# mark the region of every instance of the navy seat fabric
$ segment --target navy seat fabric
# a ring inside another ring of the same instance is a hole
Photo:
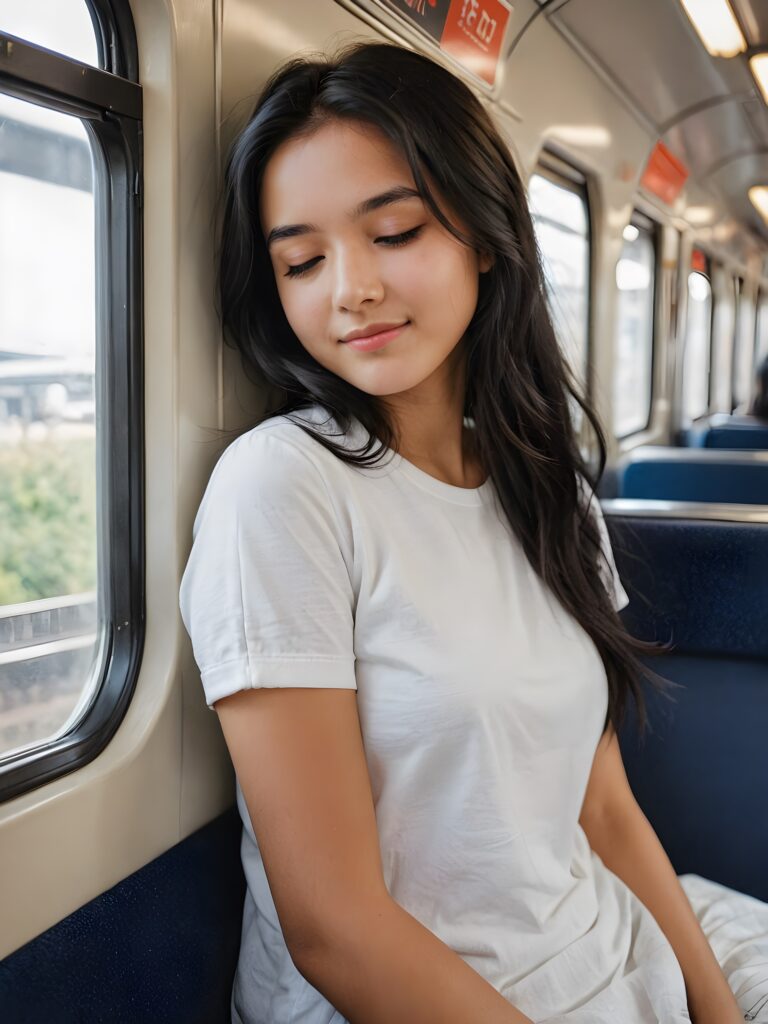
[[[739,450],[768,450],[768,423],[749,416],[729,416],[725,414],[717,414],[691,427],[688,433],[687,443],[693,447]]]
[[[617,497],[630,498],[711,503],[768,504],[768,452],[717,452],[695,448],[687,449],[643,446],[622,457],[617,466]]]
[[[632,600],[621,616],[632,634],[646,640],[673,641],[671,654],[644,659],[652,670],[684,687],[671,690],[671,702],[644,684],[651,729],[641,742],[637,735],[635,710],[632,706],[618,737],[633,794],[657,833],[678,874],[691,872],[768,901],[768,696],[768,525],[612,515],[608,509],[606,518],[621,578]]]
[[[0,1021],[15,1024],[230,1024],[230,995],[238,955],[245,885],[240,859],[241,822],[235,804],[227,812],[0,962]]]
[[[705,447],[719,449],[768,450],[768,428],[734,426],[711,428],[706,435]]]

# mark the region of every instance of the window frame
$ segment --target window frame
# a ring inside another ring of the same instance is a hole
[[[741,348],[742,344],[749,345],[749,336],[744,336],[743,327],[743,319],[745,310],[744,297],[747,286],[746,278],[742,272],[736,272],[734,278],[737,301],[737,319],[732,356],[731,379],[731,415],[733,415],[739,404],[736,393],[736,383],[737,373],[740,368]],[[753,324],[750,366],[750,385],[747,396],[747,403],[749,402],[751,391],[751,382],[754,371],[757,348],[758,324],[758,310],[759,290],[752,305],[754,320]]]
[[[737,405],[735,392],[737,363],[741,341],[741,334],[743,326],[743,297],[745,282],[743,275],[736,271],[732,276],[735,308],[733,345],[731,350],[730,383],[730,409],[729,414],[733,415]]]
[[[754,376],[761,351],[761,306],[764,301],[768,305],[768,291],[760,283],[757,288],[755,302],[755,317],[752,354],[752,378]]]
[[[584,392],[586,400],[591,407],[593,396],[594,361],[593,340],[594,290],[594,221],[592,213],[589,179],[585,174],[558,154],[545,147],[541,152],[530,176],[536,175],[546,178],[552,183],[577,195],[582,201],[585,209],[587,230],[587,305],[584,374]],[[525,190],[528,191],[530,179]]]
[[[96,359],[94,384],[99,414],[95,438],[96,457],[99,641],[102,659],[90,706],[75,728],[64,736],[3,759],[0,769],[0,802],[4,802],[84,766],[98,756],[109,743],[123,719],[135,689],[145,638],[144,399],[142,243],[142,90],[138,80],[137,43],[130,10],[125,0],[85,0],[94,25],[101,68],[85,64],[0,31],[0,91],[81,118],[90,140],[94,165]]]
[[[107,72],[138,85],[139,81],[137,40],[130,8],[127,0],[84,0],[91,16],[97,43],[97,49],[100,67]]]
[[[623,434],[614,434],[616,441],[621,442],[650,429],[653,416],[654,399],[656,394],[655,381],[657,366],[657,357],[656,348],[658,336],[658,328],[657,321],[658,315],[659,285],[661,266],[660,224],[655,220],[638,209],[634,209],[628,223],[634,226],[649,236],[653,247],[653,270],[651,304],[650,382],[650,389],[647,418],[642,426]],[[611,403],[611,415],[613,419],[613,403]],[[614,343],[614,360],[616,351]],[[611,392],[613,397],[613,385]]]
[[[728,362],[722,367],[728,376],[728,386],[729,402],[732,402],[734,354],[738,336],[740,308],[740,295],[737,289],[740,275],[722,264],[708,258],[708,270],[707,275],[712,293],[712,313],[710,335],[710,348],[708,394],[708,415],[723,414],[723,410],[716,407],[716,401],[714,369],[720,369],[720,357],[719,346],[730,343],[730,354]],[[714,328],[716,324],[715,305],[718,295],[724,295],[719,286],[716,290],[713,280],[716,269],[718,273],[718,284],[725,282],[723,288],[727,287],[730,298],[733,304],[733,317],[730,338],[721,336],[720,332],[715,333]]]
[[[709,281],[711,297],[710,322],[709,329],[709,356],[707,390],[708,400],[706,413],[697,419],[702,419],[713,414],[713,368],[715,335],[714,328],[716,320],[715,312],[716,300],[716,295],[713,281],[715,262],[709,254],[705,253],[707,270],[705,275]]]
[[[684,285],[687,293],[689,276],[693,273],[700,273],[707,278],[710,289],[710,305],[707,376],[707,402],[705,411],[698,416],[691,418],[691,424],[698,423],[706,417],[711,415],[713,397],[712,392],[712,373],[714,328],[716,297],[712,279],[713,261],[709,254],[699,245],[694,243],[688,265],[687,272],[684,277]],[[705,259],[705,271],[696,270],[693,266],[693,251],[699,251]],[[688,321],[690,313],[690,296],[686,294],[685,340],[687,344],[688,332]],[[685,369],[685,349],[680,370],[684,379]],[[689,416],[684,406],[684,398],[681,398],[684,417]]]

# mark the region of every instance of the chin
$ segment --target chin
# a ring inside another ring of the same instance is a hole
[[[429,377],[430,373],[415,375],[377,374],[373,372],[364,379],[357,381],[349,381],[360,390],[375,397],[384,397],[396,395],[411,391],[416,388]]]

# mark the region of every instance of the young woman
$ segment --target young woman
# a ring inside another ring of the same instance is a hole
[[[220,297],[224,329],[250,371],[278,389],[281,406],[229,445],[215,468],[195,522],[193,548],[182,583],[181,605],[210,707],[217,711],[236,771],[247,892],[232,1019],[247,1024],[512,1024],[527,1021],[579,1024],[736,1024],[743,1016],[677,877],[627,784],[615,731],[630,700],[643,716],[639,655],[650,649],[627,634],[616,611],[626,604],[597,500],[571,424],[576,401],[596,431],[604,467],[605,447],[599,424],[569,377],[552,329],[525,190],[504,142],[472,91],[440,65],[402,47],[368,43],[353,45],[336,58],[294,59],[271,77],[229,158],[221,252]]]

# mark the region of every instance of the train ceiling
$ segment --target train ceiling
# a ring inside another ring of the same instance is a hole
[[[709,56],[678,0],[536,0],[543,12],[583,53],[599,71],[608,76],[651,129],[688,168],[693,178],[720,198],[734,217],[768,242],[768,227],[748,199],[748,189],[754,185],[768,185],[768,109],[760,94],[744,53],[728,59]],[[739,21],[749,47],[768,47],[768,4],[763,0],[730,0]]]

